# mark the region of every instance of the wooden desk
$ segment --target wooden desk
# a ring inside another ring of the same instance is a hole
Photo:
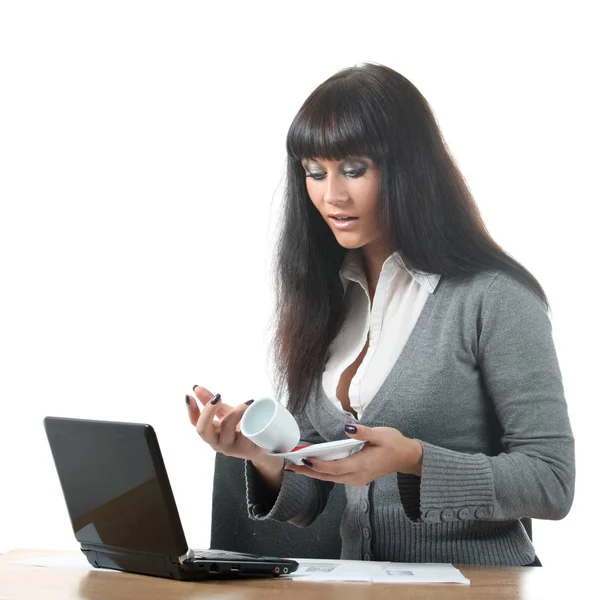
[[[325,583],[273,580],[205,582],[182,582],[133,574],[61,568],[39,567],[9,564],[14,561],[30,558],[71,553],[36,550],[15,550],[0,556],[0,600],[73,600],[77,599],[96,600],[185,600],[192,599],[213,600],[266,600],[272,598],[279,600],[394,600],[407,597],[412,600],[499,599],[545,599],[573,595],[576,589],[572,582],[565,582],[566,574],[547,571],[543,568],[511,567],[459,567],[462,573],[471,580],[471,586],[456,584],[416,584]]]

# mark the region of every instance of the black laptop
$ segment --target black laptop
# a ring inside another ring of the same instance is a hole
[[[183,580],[190,580],[275,577],[293,572],[299,567],[294,560],[218,550],[190,550],[187,544],[155,432],[151,425],[54,417],[45,417],[44,424],[75,535],[85,556],[92,566]]]

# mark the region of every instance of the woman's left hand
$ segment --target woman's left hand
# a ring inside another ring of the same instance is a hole
[[[351,434],[346,428],[346,432],[349,437],[369,442],[360,451],[346,458],[332,461],[324,461],[312,456],[306,460],[313,466],[299,466],[292,464],[286,465],[285,469],[313,478],[360,487],[391,473],[398,472],[417,475],[421,476],[422,454],[422,445],[416,440],[407,438],[394,428],[386,427],[377,427],[371,428],[360,425],[354,425],[356,432]]]

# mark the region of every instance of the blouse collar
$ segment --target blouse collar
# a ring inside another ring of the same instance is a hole
[[[406,266],[400,252],[396,251],[385,260],[382,267],[382,273],[389,272],[391,274],[401,270],[406,272],[418,283],[430,293],[434,292],[442,276],[438,274],[427,273],[411,269]],[[349,281],[353,281],[359,283],[363,288],[368,289],[361,250],[356,249],[350,249],[346,254],[339,273],[345,292]]]

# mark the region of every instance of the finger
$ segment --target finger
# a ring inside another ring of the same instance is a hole
[[[197,423],[200,416],[200,410],[197,401],[193,395],[186,394],[185,399],[189,419],[192,425],[196,426]]]
[[[333,475],[342,475],[360,472],[362,469],[364,457],[359,456],[358,452],[348,457],[336,460],[325,461],[314,457],[310,457],[307,459],[311,464],[313,470],[322,473]]]
[[[334,475],[326,473],[323,473],[316,471],[312,468],[291,464],[285,465],[284,471],[290,471],[315,479],[323,481],[330,481],[336,483],[345,483],[348,478],[348,475]]]
[[[202,406],[206,406],[215,395],[207,389],[196,384],[193,388],[193,394],[198,400]],[[222,402],[220,402],[215,416],[220,419],[224,418],[232,409],[232,407]]]
[[[357,472],[341,475],[337,475],[317,472],[312,468],[290,464],[285,466],[283,470],[289,470],[314,479],[358,487],[361,487],[368,484],[372,479],[365,478],[364,474]]]
[[[233,445],[237,437],[239,430],[239,424],[244,413],[252,402],[253,401],[248,401],[248,403],[244,403],[233,408],[221,422],[221,429],[220,442],[224,447]]]
[[[220,435],[215,428],[215,419],[218,409],[218,405],[221,401],[220,394],[216,393],[204,407],[196,424],[196,431],[202,438],[204,440],[212,446],[218,444]]]
[[[196,427],[196,431],[203,441],[210,445],[213,449],[217,447],[219,440],[220,433],[217,428],[219,422],[213,422],[200,426],[200,419]]]
[[[380,435],[380,428],[373,428],[355,423],[353,424],[349,424],[345,426],[344,431],[349,438],[365,441],[378,442]]]

